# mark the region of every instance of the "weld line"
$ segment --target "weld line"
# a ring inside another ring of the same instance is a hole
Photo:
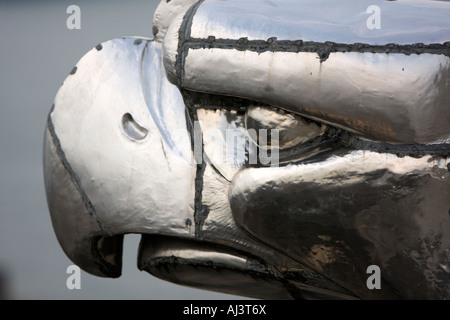
[[[450,156],[450,144],[446,143],[438,144],[394,144],[382,142],[370,141],[363,140],[345,131],[341,130],[339,134],[339,141],[344,145],[359,150],[366,150],[381,153],[388,153],[393,154],[399,157],[403,157],[407,156],[415,158],[419,158],[428,155],[441,156],[445,157]]]
[[[450,57],[450,42],[429,44],[418,43],[401,45],[392,43],[381,45],[372,45],[364,43],[357,43],[349,44],[330,42],[332,41],[321,42],[297,40],[277,40],[276,36],[265,40],[248,40],[248,38],[230,39],[215,38],[213,35],[207,38],[179,38],[183,42],[181,45],[190,49],[208,49],[212,48],[223,49],[235,49],[239,51],[248,51],[262,53],[269,51],[272,52],[291,52],[295,53],[304,52],[316,52],[321,62],[327,61],[330,53],[336,52],[381,53],[389,54],[390,53],[399,53],[407,55],[416,54],[438,54]]]
[[[92,203],[83,188],[81,184],[80,180],[78,176],[74,171],[67,159],[63,150],[59,139],[55,131],[51,116],[53,112],[55,106],[53,104],[47,119],[47,127],[49,131],[52,138],[53,143],[56,149],[58,157],[66,170],[69,174],[73,183],[80,194],[84,204],[89,214],[95,218],[97,222],[101,229],[109,233],[107,230],[99,220],[96,214],[96,211]]]
[[[179,30],[178,41],[177,54],[175,58],[175,72],[177,84],[178,86],[182,86],[184,78],[184,66],[186,57],[188,53],[189,47],[184,45],[190,40],[191,33],[191,29],[193,18],[198,8],[205,0],[201,0],[196,3],[190,7],[184,16]]]

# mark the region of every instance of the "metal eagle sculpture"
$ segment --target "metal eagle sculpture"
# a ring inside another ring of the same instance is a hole
[[[153,39],[134,37],[117,38],[97,45],[78,62],[57,93],[48,118],[44,141],[44,176],[49,209],[57,238],[66,255],[84,271],[103,277],[120,277],[123,234],[142,233],[137,266],[156,277],[187,286],[262,299],[450,299],[450,60],[450,2],[438,1],[344,1],[182,0],[162,0],[153,16]],[[370,266],[378,268],[380,279],[379,287],[369,287]],[[369,7],[375,8],[380,22],[372,22]]]

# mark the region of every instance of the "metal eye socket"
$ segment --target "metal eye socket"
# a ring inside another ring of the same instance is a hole
[[[148,130],[136,122],[133,117],[130,113],[125,113],[122,118],[122,129],[125,134],[129,139],[133,141],[137,141],[145,139],[148,134]]]
[[[284,112],[283,110],[277,110],[260,107],[251,107],[247,109],[245,117],[245,125],[247,130],[253,130],[254,134],[250,134],[250,138],[256,136],[258,141],[253,141],[258,147],[266,149],[271,149],[271,130],[278,130],[278,146],[279,150],[286,150],[306,142],[319,136],[325,132],[327,126],[304,118],[291,113]],[[261,134],[267,134],[267,137],[261,137]]]

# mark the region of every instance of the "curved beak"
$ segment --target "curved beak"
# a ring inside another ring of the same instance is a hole
[[[190,237],[191,229],[185,221],[194,221],[192,206],[194,197],[192,189],[194,170],[191,160],[192,155],[190,137],[186,127],[185,108],[179,91],[164,78],[160,60],[160,46],[148,39],[127,38],[111,40],[98,45],[84,56],[65,80],[55,98],[53,107],[49,115],[45,136],[43,155],[45,184],[48,204],[55,233],[64,251],[70,259],[84,270],[97,276],[120,277],[123,235],[127,233],[153,233],[183,237]]]
[[[123,235],[111,236],[104,231],[94,217],[89,213],[88,206],[77,183],[77,178],[71,168],[58,144],[58,140],[53,131],[53,125],[49,119],[44,138],[44,176],[47,199],[54,231],[61,246],[68,257],[85,271],[98,276],[115,278],[121,276]]]

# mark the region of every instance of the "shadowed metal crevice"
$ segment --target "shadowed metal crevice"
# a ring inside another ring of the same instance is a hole
[[[94,207],[81,184],[80,180],[78,176],[74,171],[67,159],[64,151],[62,147],[59,139],[56,133],[51,116],[55,107],[53,103],[47,119],[47,127],[49,131],[52,138],[53,143],[56,149],[58,157],[71,178],[74,185],[79,193],[86,208],[89,214],[94,217],[100,228],[109,234],[108,230],[106,229],[98,218]]]
[[[428,155],[433,155],[446,157],[450,155],[450,144],[446,143],[440,144],[394,144],[365,140],[359,138],[344,130],[339,130],[339,141],[345,145],[358,150],[363,150],[374,151],[380,153],[388,153],[393,154],[399,157],[403,157],[407,156],[415,158],[419,158]]]
[[[204,173],[206,166],[206,164],[203,160],[202,163],[197,165],[195,181],[195,204],[194,202],[195,209],[194,213],[195,231],[195,237],[201,240],[203,239],[203,228],[204,222],[208,216],[210,211],[209,207],[207,205],[203,205],[202,199],[203,185],[203,179]]]
[[[309,141],[287,150],[280,151],[279,156],[281,160],[303,154],[325,144],[332,143],[339,143],[346,147],[357,150],[363,150],[376,152],[393,154],[399,157],[403,157],[407,156],[415,158],[419,158],[428,155],[433,155],[446,157],[450,155],[450,144],[446,143],[440,144],[394,144],[363,139],[345,130],[329,126],[325,133]],[[210,110],[234,110],[240,112],[245,112],[250,106],[256,106],[277,109],[277,107],[249,99],[190,91],[185,89],[181,89],[184,100],[190,110],[205,109]],[[190,117],[196,117],[195,112],[190,111]],[[314,121],[300,115],[307,121]]]
[[[356,150],[372,151],[372,152],[393,154],[401,158],[405,157],[420,158],[428,155],[445,157],[450,156],[450,144],[393,144],[368,140],[364,140],[347,131],[333,127],[329,127],[324,134],[298,146],[288,150],[280,152],[280,159],[302,154],[327,143],[339,143],[346,147]]]
[[[143,270],[154,267],[159,268],[166,266],[172,266],[177,264],[182,265],[190,265],[210,267],[214,269],[220,268],[223,269],[228,269],[232,270],[241,271],[240,269],[236,268],[224,263],[217,262],[210,260],[206,260],[208,261],[198,259],[177,257],[172,255],[168,257],[159,257],[143,263],[139,266],[141,270]],[[260,276],[262,275],[271,277],[274,279],[280,280],[280,272],[274,273],[275,269],[265,265],[261,265],[259,269],[250,269],[246,270],[246,273]]]
[[[96,237],[92,239],[91,244],[91,253],[95,258],[96,263],[100,270],[102,272],[109,277],[113,278],[117,278],[121,276],[122,265],[122,261],[123,243],[124,235],[121,235],[109,238],[105,238],[101,236]],[[113,255],[114,259],[114,263],[110,263],[104,259],[104,255],[102,255],[101,250],[107,253],[116,253]]]

